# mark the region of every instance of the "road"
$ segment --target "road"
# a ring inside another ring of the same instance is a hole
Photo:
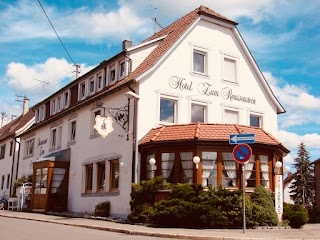
[[[170,239],[168,238],[159,238],[155,237],[143,236],[130,235],[105,231],[83,228],[50,223],[29,220],[0,217],[0,233],[1,239],[24,240],[89,240],[114,240],[112,239],[121,240],[149,240]]]

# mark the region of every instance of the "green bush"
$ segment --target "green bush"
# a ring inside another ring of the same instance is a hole
[[[109,217],[110,215],[110,202],[108,201],[104,201],[106,202],[101,202],[96,205],[95,208],[95,216],[105,217]]]
[[[284,219],[290,220],[289,221],[289,223],[290,227],[295,228],[301,228],[304,224],[308,222],[309,218],[307,209],[303,208],[301,205],[297,204],[286,204],[285,202],[284,207]]]
[[[261,226],[274,226],[278,224],[278,217],[275,209],[273,200],[271,195],[265,188],[260,185],[259,185],[257,186],[256,186],[254,191],[251,195],[252,213],[252,220]]]

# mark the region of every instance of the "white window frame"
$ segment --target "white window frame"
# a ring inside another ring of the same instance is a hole
[[[72,143],[76,141],[77,129],[77,119],[75,118],[69,121],[69,143]],[[73,124],[75,124],[75,129],[74,138],[73,136]]]
[[[60,96],[57,96],[56,101],[56,113],[60,112],[63,108],[62,95],[58,95]]]
[[[191,101],[190,106],[190,123],[192,123],[192,106],[195,105],[203,106],[204,108],[204,122],[202,123],[207,123],[208,121],[208,104],[206,103],[201,102]]]
[[[223,123],[226,124],[240,124],[240,113],[239,109],[233,108],[224,108],[223,111]],[[225,118],[225,114],[227,111],[232,112],[233,112],[237,113],[238,119],[237,118],[237,123],[227,123]]]
[[[103,89],[104,87],[104,86],[103,71],[100,72],[95,75],[96,79],[96,92],[97,92]],[[99,77],[101,77],[101,85],[99,88],[98,84],[99,86]]]
[[[239,76],[238,78],[239,70],[238,72],[239,64],[239,58],[232,54],[227,53],[223,52],[221,52],[221,78],[223,82],[228,83],[235,84],[239,84],[239,80],[238,82]],[[225,59],[227,59],[233,61],[234,61],[235,65],[235,80],[233,81],[229,80],[231,79],[226,79]]]
[[[114,84],[117,80],[117,68],[116,63],[113,64],[108,67],[108,79],[109,85],[110,85]],[[112,81],[111,76],[112,71],[115,71],[114,78]]]
[[[100,136],[96,130],[94,129],[95,121],[95,116],[96,112],[100,111],[100,116],[104,116],[105,115],[104,110],[104,108],[102,107],[98,107],[91,110],[91,130],[90,135],[93,136]]]
[[[248,126],[251,126],[251,116],[258,117],[259,121],[259,126],[257,127],[262,128],[263,128],[263,114],[254,112],[249,112],[248,121]]]
[[[55,114],[56,112],[56,99],[52,99],[50,102],[50,114],[51,116]]]
[[[40,106],[36,111],[35,114],[35,123],[38,123],[44,120],[45,118],[45,113],[46,109],[45,105]]]
[[[165,95],[160,95],[159,98],[158,118],[159,124],[164,125],[168,125],[177,124],[178,122],[178,109],[179,99],[180,98],[171,96]],[[174,118],[172,123],[170,122],[161,121],[161,99],[170,100],[170,101],[174,101]]]
[[[89,96],[93,95],[94,93],[95,95],[96,89],[96,81],[95,76],[93,76],[89,78],[88,81],[88,88]],[[91,86],[93,86],[93,90],[92,91]]]
[[[6,144],[1,144],[0,147],[0,159],[4,159],[5,158],[6,150]]]
[[[127,66],[125,59],[124,59],[120,61],[119,62],[118,66],[119,70],[119,79],[121,79],[125,77],[126,75],[126,64]],[[122,74],[121,67],[123,63],[124,69],[123,76]]]
[[[66,91],[62,94],[62,96],[63,108],[65,109],[69,107],[70,105],[71,93],[70,89]],[[67,99],[66,97],[67,94]]]
[[[50,149],[51,151],[56,150],[61,148],[62,132],[62,125],[59,125],[50,129]],[[55,140],[55,144],[54,142],[53,135],[54,130],[56,133]]]
[[[33,154],[35,150],[35,138],[28,138],[30,139],[26,139],[25,142],[25,155],[26,157],[33,156]],[[32,151],[30,150],[32,149]],[[32,148],[31,147],[32,145]]]
[[[87,96],[87,82],[86,80],[81,82],[80,82],[78,86],[78,101],[80,101],[86,98]],[[82,86],[84,86],[84,94],[82,94]]]
[[[208,51],[205,51],[205,49],[193,47],[192,52],[192,57],[191,64],[192,62],[191,69],[193,71],[190,71],[194,74],[205,76],[208,76]],[[201,72],[195,71],[194,66],[194,53],[200,54],[204,56],[204,72]]]

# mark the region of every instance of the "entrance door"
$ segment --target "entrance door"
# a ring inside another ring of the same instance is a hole
[[[47,184],[48,186],[48,168],[38,168],[40,169],[35,169],[35,182],[33,196],[32,210],[35,211],[45,211],[46,209],[47,193],[48,189]]]

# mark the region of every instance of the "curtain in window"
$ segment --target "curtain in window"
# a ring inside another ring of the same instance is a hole
[[[203,158],[202,167],[202,186],[207,186],[207,180],[210,176],[213,169],[217,167],[216,166],[217,152],[202,152],[202,160]]]
[[[252,155],[248,162],[245,165],[245,178],[246,182],[245,185],[247,185],[247,181],[250,177],[251,176],[254,165],[255,158],[254,155]]]
[[[66,170],[62,168],[54,168],[53,170],[52,183],[52,187],[51,191],[52,193],[56,193],[62,182],[64,178],[65,172]]]
[[[232,153],[222,153],[223,159],[223,164],[227,174],[228,178],[233,180],[232,183],[233,186],[236,186],[236,163],[233,159]],[[230,161],[225,161],[228,160]]]
[[[161,156],[162,162],[162,176],[164,179],[164,183],[166,179],[169,178],[170,175],[173,167],[175,154],[173,153],[162,153],[162,158]]]
[[[193,163],[192,159],[193,157],[193,153],[191,152],[181,152],[180,154],[181,164],[184,172],[187,178],[189,178],[189,183],[192,183],[193,171]]]
[[[260,167],[262,175],[262,180],[265,180],[263,181],[262,181],[261,185],[262,185],[267,188],[269,188],[269,169],[268,160],[268,156],[264,155],[261,155],[259,156],[260,160]]]

